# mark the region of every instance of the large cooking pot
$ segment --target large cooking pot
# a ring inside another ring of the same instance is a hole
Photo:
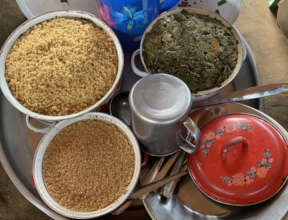
[[[52,209],[58,213],[64,216],[72,218],[81,219],[93,218],[101,216],[111,212],[121,205],[129,196],[133,191],[138,181],[139,176],[141,167],[141,154],[139,146],[137,141],[135,137],[129,128],[122,122],[118,119],[114,117],[104,113],[96,112],[98,113],[88,113],[79,117],[67,120],[64,120],[58,123],[53,127],[50,130],[47,134],[43,136],[38,146],[34,156],[33,169],[33,177],[36,188],[40,196],[45,203]],[[84,120],[94,120],[96,119],[105,121],[117,126],[118,128],[126,134],[132,145],[135,157],[135,166],[133,176],[131,180],[124,193],[116,200],[108,206],[101,209],[95,211],[83,212],[76,211],[70,210],[62,206],[53,199],[46,189],[42,174],[42,164],[44,156],[48,146],[55,136],[61,132],[64,128],[77,122]]]
[[[219,87],[217,87],[205,90],[192,94],[196,100],[201,100],[212,96],[217,94],[235,78],[239,72],[243,62],[245,58],[246,50],[245,45],[244,47],[241,38],[240,33],[235,29],[233,25],[226,21],[226,20],[216,13],[205,10],[188,7],[178,8],[167,12],[164,12],[150,23],[146,29],[143,35],[141,40],[140,49],[133,52],[131,59],[131,64],[133,72],[140,77],[144,77],[152,73],[147,66],[143,54],[143,43],[148,33],[152,30],[155,23],[161,19],[173,14],[180,14],[184,9],[186,13],[192,14],[209,16],[210,17],[221,22],[225,26],[231,29],[233,35],[238,42],[237,46],[237,50],[238,56],[237,63],[234,69],[228,78],[224,81],[223,81]],[[140,54],[141,62],[143,64],[145,71],[138,69],[136,65],[136,56]]]
[[[0,59],[0,86],[3,93],[6,99],[18,110],[26,115],[27,123],[29,128],[36,132],[43,133],[47,132],[49,129],[38,129],[33,127],[29,122],[31,117],[39,120],[48,122],[55,121],[59,121],[76,117],[84,114],[93,110],[99,110],[103,105],[107,104],[113,95],[119,90],[120,86],[120,82],[124,65],[124,57],[121,45],[117,37],[110,27],[103,22],[94,15],[86,12],[76,11],[56,11],[39,16],[25,22],[16,29],[8,38],[4,44],[1,50]],[[85,109],[79,112],[68,115],[58,116],[52,116],[40,114],[32,111],[26,108],[19,102],[15,98],[12,94],[9,88],[5,78],[5,66],[6,58],[11,48],[17,39],[24,33],[32,27],[40,23],[58,17],[63,17],[80,18],[88,20],[92,22],[99,27],[101,27],[112,39],[116,48],[118,57],[118,68],[116,77],[114,82],[112,86],[108,91],[99,101]]]

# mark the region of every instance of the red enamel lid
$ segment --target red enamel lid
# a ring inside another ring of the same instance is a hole
[[[263,120],[254,116],[243,114],[233,114],[219,117],[208,123],[201,129],[200,149],[194,154],[189,155],[189,171],[194,181],[201,191],[211,198],[222,203],[232,205],[249,205],[261,202],[273,196],[283,185],[288,173],[288,163],[287,159],[288,153],[287,148],[287,144],[282,136],[275,127]]]

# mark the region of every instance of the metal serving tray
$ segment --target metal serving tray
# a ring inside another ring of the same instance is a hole
[[[35,206],[49,216],[55,219],[66,219],[47,207],[41,200],[31,182],[31,172],[34,152],[41,137],[41,135],[34,133],[27,129],[23,115],[11,106],[5,99],[1,93],[0,95],[0,160],[6,172],[14,184],[23,196]],[[247,42],[244,40],[247,50],[247,57],[244,62],[239,74],[231,84],[223,92],[227,92],[261,84],[261,81],[253,54]],[[140,78],[134,75],[130,67],[130,62],[131,54],[125,54],[125,65],[121,91],[129,91],[132,85]],[[140,220],[149,219],[148,215],[143,207],[136,209],[130,209],[118,216],[107,215],[100,218],[101,219],[126,219],[136,219]],[[262,109],[262,100],[253,100],[245,103],[248,105],[258,109]],[[261,209],[256,209],[253,216],[256,217],[262,213]],[[196,215],[190,215],[189,219],[198,219],[203,217]],[[156,219],[176,219],[172,217],[167,218],[167,214]],[[153,218],[153,210],[148,211]],[[280,219],[280,214],[275,219]],[[283,197],[281,195],[278,201]],[[238,217],[242,215],[240,213]]]

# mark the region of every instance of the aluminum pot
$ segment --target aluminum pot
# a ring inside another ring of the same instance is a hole
[[[52,12],[39,16],[27,21],[22,24],[8,37],[1,50],[0,59],[0,85],[2,92],[7,100],[18,110],[26,115],[26,120],[28,127],[34,131],[39,133],[43,133],[47,132],[50,128],[38,129],[33,127],[29,122],[31,117],[45,122],[51,122],[60,121],[66,119],[70,119],[84,114],[93,110],[99,110],[103,105],[107,104],[112,97],[120,88],[120,83],[122,75],[124,64],[124,57],[122,48],[120,43],[117,37],[111,28],[98,18],[94,15],[87,12],[77,11],[55,11],[57,12]],[[118,59],[118,68],[116,77],[114,82],[112,86],[106,94],[97,102],[91,106],[79,112],[68,115],[58,116],[50,116],[37,113],[30,110],[26,108],[14,98],[10,90],[6,81],[5,74],[5,66],[6,58],[11,48],[16,40],[24,33],[32,27],[40,23],[57,17],[61,17],[80,18],[88,20],[92,22],[99,27],[100,27],[112,38],[117,51]],[[48,123],[50,126],[52,124]]]
[[[238,30],[234,28],[234,26],[228,22],[222,17],[216,13],[205,10],[188,7],[181,8],[177,8],[173,10],[163,13],[155,19],[149,25],[146,29],[143,35],[141,40],[140,49],[133,52],[131,59],[131,64],[133,72],[140,77],[144,77],[152,73],[147,67],[144,60],[143,55],[143,44],[145,37],[152,29],[155,23],[160,19],[169,16],[169,15],[181,13],[184,10],[189,13],[192,14],[206,15],[221,22],[225,26],[230,28],[234,36],[238,42],[237,49],[238,56],[237,63],[233,71],[229,77],[218,87],[213,88],[195,93],[192,94],[197,102],[199,100],[205,99],[212,96],[217,94],[235,78],[239,72],[246,55],[246,49],[242,42],[240,34]],[[144,67],[145,71],[140,70],[137,68],[135,58],[140,54],[141,62]]]
[[[142,150],[152,156],[165,156],[173,154],[181,149],[188,153],[193,153],[197,150],[198,146],[197,144],[200,137],[200,131],[197,125],[188,117],[193,100],[188,86],[180,79],[174,76],[166,74],[154,74],[143,78],[136,83],[135,83],[130,92],[129,98],[129,102],[131,113],[131,122],[133,131],[138,140],[142,143]],[[166,105],[155,105],[155,103],[159,103],[168,98],[174,100],[168,104],[166,101]],[[178,96],[170,97],[174,94],[178,94]],[[165,82],[165,84],[161,84],[160,82]],[[166,87],[168,90],[164,91]]]
[[[133,191],[138,181],[139,176],[141,168],[141,154],[139,146],[137,141],[135,137],[129,128],[122,122],[118,119],[105,113],[88,113],[79,117],[67,120],[64,120],[56,124],[47,134],[43,136],[38,146],[34,156],[33,167],[33,177],[36,188],[40,196],[45,203],[52,209],[58,213],[64,216],[72,218],[81,219],[95,218],[109,213],[111,212],[121,205],[129,196]],[[85,212],[73,211],[66,208],[57,203],[50,195],[47,190],[44,183],[42,173],[42,162],[47,148],[54,137],[66,127],[74,123],[88,119],[94,119],[103,120],[111,123],[115,125],[123,131],[127,136],[132,144],[135,156],[135,166],[133,176],[130,183],[127,187],[125,191],[118,199],[108,206],[102,209],[94,211],[89,212]]]

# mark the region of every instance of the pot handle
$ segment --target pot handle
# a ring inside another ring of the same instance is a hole
[[[42,128],[38,128],[34,127],[31,123],[31,117],[27,115],[26,116],[26,121],[27,127],[31,130],[36,133],[44,134],[48,133],[53,126],[55,126],[56,122],[46,122],[38,120],[38,121],[46,126],[47,127]]]
[[[186,136],[185,138],[183,137],[181,129],[176,133],[176,141],[180,148],[187,153],[190,154],[195,153],[199,146],[198,147],[198,143],[200,138],[200,131],[198,127],[193,121],[190,117],[188,117],[183,124],[185,128],[186,132]]]
[[[144,77],[149,75],[150,74],[144,71],[139,70],[136,65],[135,62],[135,57],[140,54],[140,49],[138,49],[134,51],[131,57],[131,65],[133,72],[137,75],[141,77]]]

